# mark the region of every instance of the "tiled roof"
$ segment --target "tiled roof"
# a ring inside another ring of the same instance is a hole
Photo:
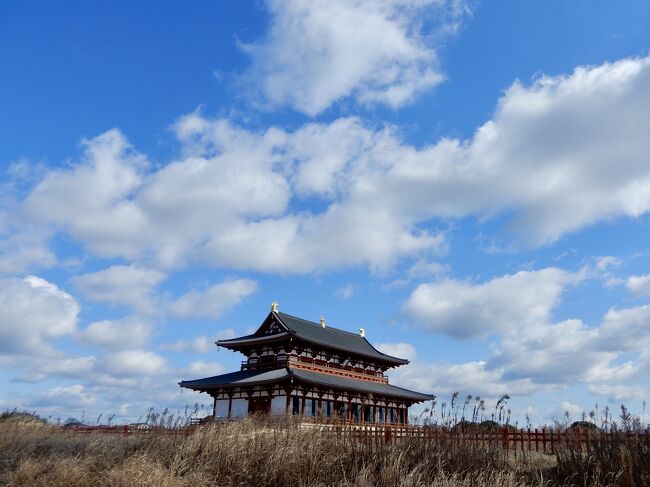
[[[317,372],[298,369],[291,369],[291,374],[297,379],[323,386],[349,391],[354,390],[385,396],[389,396],[404,399],[408,399],[419,402],[433,399],[433,396],[416,392],[387,384],[373,381],[357,380],[349,378]]]
[[[289,377],[289,371],[285,368],[259,371],[244,370],[201,379],[179,382],[179,386],[195,390],[202,390],[225,386],[233,386],[231,387],[253,385],[271,382],[276,382]]]
[[[231,387],[258,385],[268,383],[275,383],[283,381],[292,377],[297,380],[347,392],[355,391],[410,400],[414,402],[419,402],[433,399],[433,396],[412,391],[384,383],[364,380],[359,380],[306,370],[289,368],[261,371],[241,371],[200,379],[188,381],[180,381],[179,386],[187,388],[202,391],[220,387]]]
[[[272,312],[269,318],[273,316],[288,329],[290,336],[306,342],[368,358],[396,365],[408,364],[408,360],[395,357],[385,354],[374,348],[366,339],[357,333],[353,333],[332,327],[328,325],[324,327],[314,322],[280,312]],[[263,335],[253,334],[231,339],[217,341],[218,345],[230,348],[247,344],[270,342],[287,335],[282,333],[271,335]]]

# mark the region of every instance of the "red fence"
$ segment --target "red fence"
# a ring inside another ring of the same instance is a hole
[[[487,430],[476,429],[462,431],[462,430],[412,425],[381,425],[325,424],[311,423],[309,427],[319,427],[336,433],[339,437],[354,441],[388,443],[405,439],[412,439],[442,443],[467,443],[516,451],[550,453],[554,453],[562,446],[580,446],[587,453],[596,442],[609,442],[623,438],[641,437],[650,440],[650,428],[643,431],[619,431],[609,432],[584,429],[571,429],[563,431],[555,429],[535,429],[517,430],[513,428],[506,428]]]
[[[551,454],[556,452],[561,446],[578,445],[587,452],[597,442],[605,442],[635,437],[650,439],[650,428],[643,431],[619,431],[609,432],[584,429],[571,429],[563,431],[547,428],[519,430],[508,428],[485,430],[476,428],[469,430],[452,429],[415,425],[388,424],[376,425],[328,421],[299,422],[300,428],[313,428],[319,431],[332,433],[343,441],[351,441],[363,443],[385,444],[406,439],[428,441],[436,443],[466,443],[515,451],[539,452]],[[78,426],[69,430],[80,433],[101,433],[131,435],[136,434],[191,434],[199,424],[194,422],[188,426],[171,428],[159,426],[151,426],[144,424],[112,426]]]
[[[106,425],[90,426],[75,426],[63,429],[77,433],[100,433],[126,435],[155,433],[166,434],[189,434],[194,430],[194,426],[190,425],[185,427],[175,427],[153,426],[140,424],[138,425],[116,425],[110,426]]]

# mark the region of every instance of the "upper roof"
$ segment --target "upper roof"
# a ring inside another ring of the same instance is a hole
[[[319,324],[281,312],[272,311],[255,333],[237,338],[216,341],[217,345],[232,349],[236,349],[248,346],[282,341],[288,337],[292,337],[305,342],[331,349],[348,353],[393,365],[403,365],[409,363],[408,360],[395,357],[382,353],[371,345],[364,337],[357,333],[353,333],[332,327],[328,325],[324,327]],[[269,320],[277,320],[283,329],[277,333],[265,334],[264,332],[268,325]]]
[[[345,391],[359,391],[365,393],[393,397],[418,402],[434,399],[431,395],[420,393],[380,382],[360,380],[312,371],[290,368],[277,369],[262,371],[245,370],[206,378],[188,381],[180,381],[179,386],[200,391],[207,391],[211,389],[222,387],[231,388],[241,386],[261,385],[268,383],[276,383],[293,378],[299,381],[319,385],[323,387]]]

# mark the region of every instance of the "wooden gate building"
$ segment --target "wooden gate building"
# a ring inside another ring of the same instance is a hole
[[[263,413],[306,417],[337,418],[355,422],[376,423],[408,423],[408,407],[415,403],[433,399],[433,396],[390,385],[384,373],[391,368],[407,364],[408,360],[389,356],[375,349],[366,339],[363,328],[359,333],[352,333],[328,326],[322,317],[319,324],[279,312],[275,302],[269,314],[254,334],[215,342],[219,346],[242,353],[247,359],[242,362],[240,371],[195,380],[181,381],[179,386],[209,394],[213,399],[213,416],[231,418],[254,413]]]

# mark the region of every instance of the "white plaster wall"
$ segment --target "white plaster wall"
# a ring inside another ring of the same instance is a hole
[[[229,403],[228,399],[224,399],[226,400],[217,400],[216,403],[215,416],[218,417],[227,417],[228,415],[228,403]]]
[[[277,415],[281,415],[285,414],[286,404],[286,396],[277,396],[272,398],[271,403],[271,414]]]
[[[231,417],[243,417],[247,415],[248,411],[248,399],[233,399],[232,404]]]

